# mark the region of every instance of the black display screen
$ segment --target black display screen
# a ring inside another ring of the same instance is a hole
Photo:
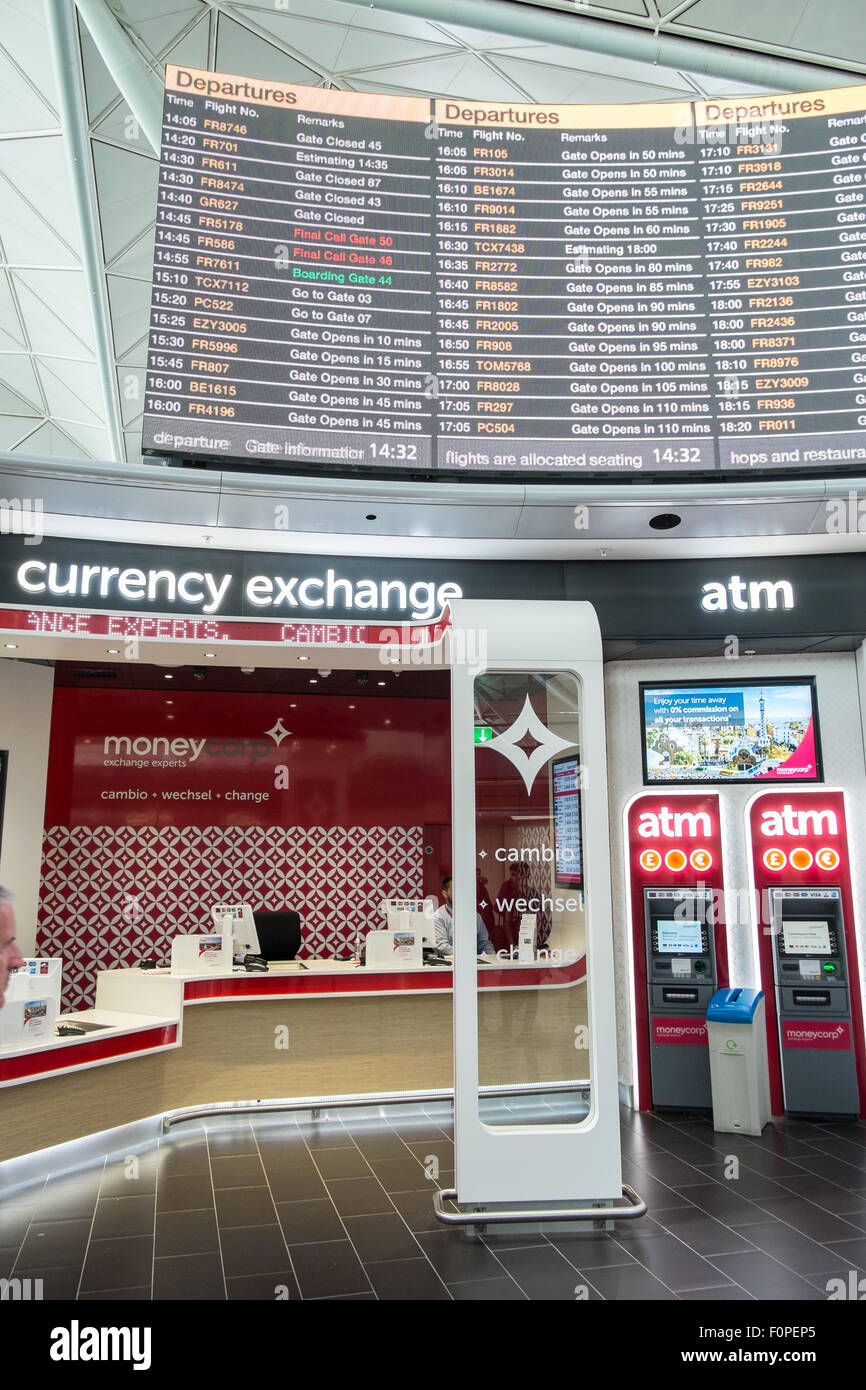
[[[167,70],[143,447],[158,454],[241,460],[253,467],[576,478],[861,469],[866,455],[866,88],[726,101],[604,107],[485,103],[332,91],[169,66]]]

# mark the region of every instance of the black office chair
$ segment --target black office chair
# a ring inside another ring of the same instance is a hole
[[[283,911],[259,911],[253,913],[254,920],[259,940],[261,955],[268,961],[294,960],[301,943],[301,925],[300,916],[297,911],[287,910]]]

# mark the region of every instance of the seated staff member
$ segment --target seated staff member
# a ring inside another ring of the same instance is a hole
[[[442,881],[442,894],[445,901],[432,917],[435,946],[446,954],[453,954],[452,876],[448,875]],[[493,947],[488,937],[486,928],[480,914],[476,914],[476,930],[477,954],[493,954]]]

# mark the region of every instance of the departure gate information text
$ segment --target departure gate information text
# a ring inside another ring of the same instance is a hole
[[[424,471],[573,475],[851,467],[866,460],[866,88],[709,102],[607,107],[507,104],[377,95],[302,87],[168,65],[143,440],[148,451],[310,465]]]

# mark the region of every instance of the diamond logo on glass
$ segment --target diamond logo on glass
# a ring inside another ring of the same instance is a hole
[[[512,726],[502,734],[488,741],[484,746],[499,752],[513,764],[523,780],[527,793],[531,793],[534,781],[541,768],[556,754],[574,748],[573,743],[558,736],[544,726],[537,715],[527,694],[522,711]],[[537,745],[529,755],[518,745],[527,734],[531,735]]]

